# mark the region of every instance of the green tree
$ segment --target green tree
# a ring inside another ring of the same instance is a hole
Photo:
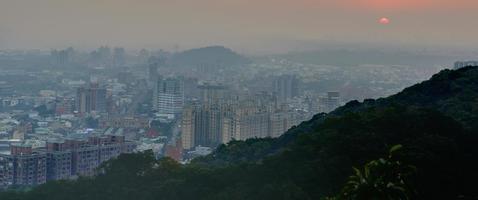
[[[404,164],[401,162],[395,159],[394,154],[402,148],[402,145],[395,145],[390,149],[388,158],[382,158],[368,162],[361,170],[354,167],[354,174],[350,176],[348,181],[345,185],[340,194],[335,198],[329,198],[332,199],[377,200],[382,200],[386,199],[391,200],[396,200],[411,199],[415,192],[411,188],[409,178],[416,172],[416,168],[413,166]]]

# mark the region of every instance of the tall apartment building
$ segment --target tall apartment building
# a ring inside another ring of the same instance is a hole
[[[33,153],[28,155],[14,155],[15,162],[14,163],[14,175],[13,180],[15,185],[33,186],[34,185],[42,184],[46,182],[46,155],[42,153]]]
[[[125,49],[120,47],[115,47],[113,51],[112,61],[113,63],[113,67],[121,67],[125,65],[126,61],[126,54]]]
[[[213,104],[220,103],[226,99],[228,95],[228,88],[225,86],[221,84],[209,83],[204,83],[198,86],[199,91],[200,89],[201,100],[203,103],[208,104]]]
[[[194,142],[195,138],[195,116],[194,118],[195,112],[193,106],[186,106],[183,111],[181,125],[181,137],[182,147],[185,149],[191,149],[196,146]]]
[[[153,82],[157,80],[156,79],[159,77],[158,70],[158,64],[156,63],[151,63],[150,65],[149,63],[148,70],[148,77],[149,81]]]
[[[76,101],[76,110],[81,114],[93,112],[93,111],[100,112],[106,112],[107,110],[107,90],[104,88],[100,88],[98,84],[92,84],[88,87],[82,87],[78,88],[77,92]]]
[[[14,183],[14,178],[13,180],[14,174],[14,157],[10,155],[0,154],[0,190],[8,187],[13,185]]]
[[[220,105],[211,104],[211,105],[187,106],[183,112],[182,125],[182,145],[184,149],[191,149],[196,146],[214,147],[222,143],[227,143],[232,140],[245,140],[251,138],[278,137],[284,133],[290,128],[306,119],[306,115],[293,111],[286,111],[276,110],[272,111],[267,107],[260,107],[248,105],[234,105],[228,104]]]
[[[95,171],[94,170],[100,165],[99,156],[99,150],[98,146],[90,145],[87,140],[66,140],[65,142],[68,147],[72,153],[72,164],[71,171],[72,175],[81,176],[90,176],[94,175]]]
[[[70,48],[62,50],[52,50],[50,55],[52,64],[55,66],[64,67],[68,67],[74,60],[75,52],[73,48],[71,46]]]
[[[293,111],[285,111],[277,110],[272,112],[259,110],[255,112],[249,113],[236,114],[231,120],[232,133],[229,134],[231,139],[240,140],[245,140],[251,138],[278,137],[286,132],[290,128],[299,124],[306,119],[306,115]]]
[[[16,144],[11,146],[11,150],[10,154],[0,154],[0,188],[4,188],[15,185],[32,186],[45,183],[47,179],[46,176],[47,171],[46,160],[46,154],[42,152],[36,152],[32,151],[32,147],[23,145]]]
[[[287,112],[278,112],[276,113],[271,113],[270,116],[269,121],[269,136],[272,137],[278,137],[287,131],[290,127],[289,118],[290,118],[290,114]]]
[[[184,97],[183,84],[180,79],[172,78],[168,78],[164,79],[159,79],[155,85],[153,99],[153,109],[157,111],[159,114],[170,115],[176,115],[181,114],[183,109],[184,103]]]
[[[108,160],[116,157],[123,153],[132,153],[135,148],[135,143],[131,142],[125,141],[124,136],[120,136],[108,135],[109,136],[95,137],[91,137],[86,140],[66,140],[65,143],[68,148],[72,153],[72,175],[85,176],[91,176],[95,174],[95,169],[102,163]]]
[[[222,127],[223,111],[220,105],[204,105],[196,108],[194,114],[194,144],[204,146],[213,147],[221,143],[222,135]]]
[[[340,106],[340,93],[338,92],[328,92],[326,97],[321,97],[319,100],[320,105],[321,109],[320,108],[321,112],[323,112],[327,113],[332,111],[338,107]]]
[[[200,105],[190,106],[186,107],[183,113],[182,120],[182,145],[184,149],[191,149],[191,148],[199,145],[201,146],[214,147],[222,143],[223,143],[223,131],[224,121],[231,113],[230,109],[226,105],[216,104],[207,104],[205,105]]]
[[[251,138],[263,138],[268,136],[269,116],[269,112],[259,111],[257,109],[245,108],[236,110],[235,114],[231,119],[231,127],[232,133],[224,133],[228,135],[231,135],[232,139],[241,140],[245,140]]]
[[[72,156],[71,152],[67,151],[68,152],[49,152],[47,155],[47,180],[63,180],[68,179],[72,176],[71,165],[72,167],[72,162],[71,158]]]
[[[273,90],[275,93],[279,102],[286,102],[287,100],[301,95],[301,82],[297,77],[296,75],[283,75],[276,78],[273,83]]]

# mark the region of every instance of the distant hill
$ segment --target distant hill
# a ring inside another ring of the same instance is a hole
[[[398,51],[396,52],[387,52],[376,50],[348,50],[345,49],[341,50],[322,50],[299,52],[293,52],[278,56],[281,58],[285,58],[296,62],[312,64],[342,66],[354,66],[362,64],[391,65],[420,65],[422,66],[439,64],[440,63],[452,63],[458,58],[444,56],[426,55],[426,54],[403,52]]]
[[[478,193],[476,189],[478,148],[478,130],[476,125],[478,100],[478,67],[468,67],[458,70],[444,70],[427,81],[408,88],[394,96],[377,100],[353,101],[329,114],[318,114],[313,119],[293,128],[279,138],[255,139],[244,141],[233,141],[227,145],[222,145],[211,155],[194,160],[191,164],[181,165],[169,159],[156,160],[149,152],[121,156],[117,159],[106,163],[100,170],[101,174],[94,178],[82,178],[76,181],[51,182],[26,192],[0,193],[0,200],[44,199],[57,200],[64,199],[113,199],[117,200],[126,199],[150,200],[157,199],[198,199],[202,200],[217,199],[240,200],[244,199],[305,200],[320,199],[337,194],[353,172],[352,167],[358,167],[369,161],[386,156],[390,147],[399,144],[403,145],[403,150],[398,156],[401,162],[415,166],[418,170],[410,181],[413,191],[409,199],[476,199]]]
[[[246,64],[250,62],[248,59],[236,53],[230,49],[220,46],[210,46],[212,47],[207,47],[188,50],[175,54],[171,59],[171,63],[175,65],[182,66],[210,65],[215,65],[226,66],[226,67]]]

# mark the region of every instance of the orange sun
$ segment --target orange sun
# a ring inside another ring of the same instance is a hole
[[[383,18],[380,18],[378,22],[381,24],[385,25],[390,24],[390,19],[385,17],[381,17]]]

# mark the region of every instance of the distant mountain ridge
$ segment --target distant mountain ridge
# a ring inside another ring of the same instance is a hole
[[[393,52],[386,52],[379,50],[354,50],[340,49],[338,50],[320,50],[300,52],[293,52],[278,56],[280,57],[297,62],[310,64],[342,66],[353,66],[363,64],[390,65],[420,65],[427,66],[439,63],[452,63],[457,59],[451,56],[443,56],[429,55],[417,53],[411,53],[399,51]]]

